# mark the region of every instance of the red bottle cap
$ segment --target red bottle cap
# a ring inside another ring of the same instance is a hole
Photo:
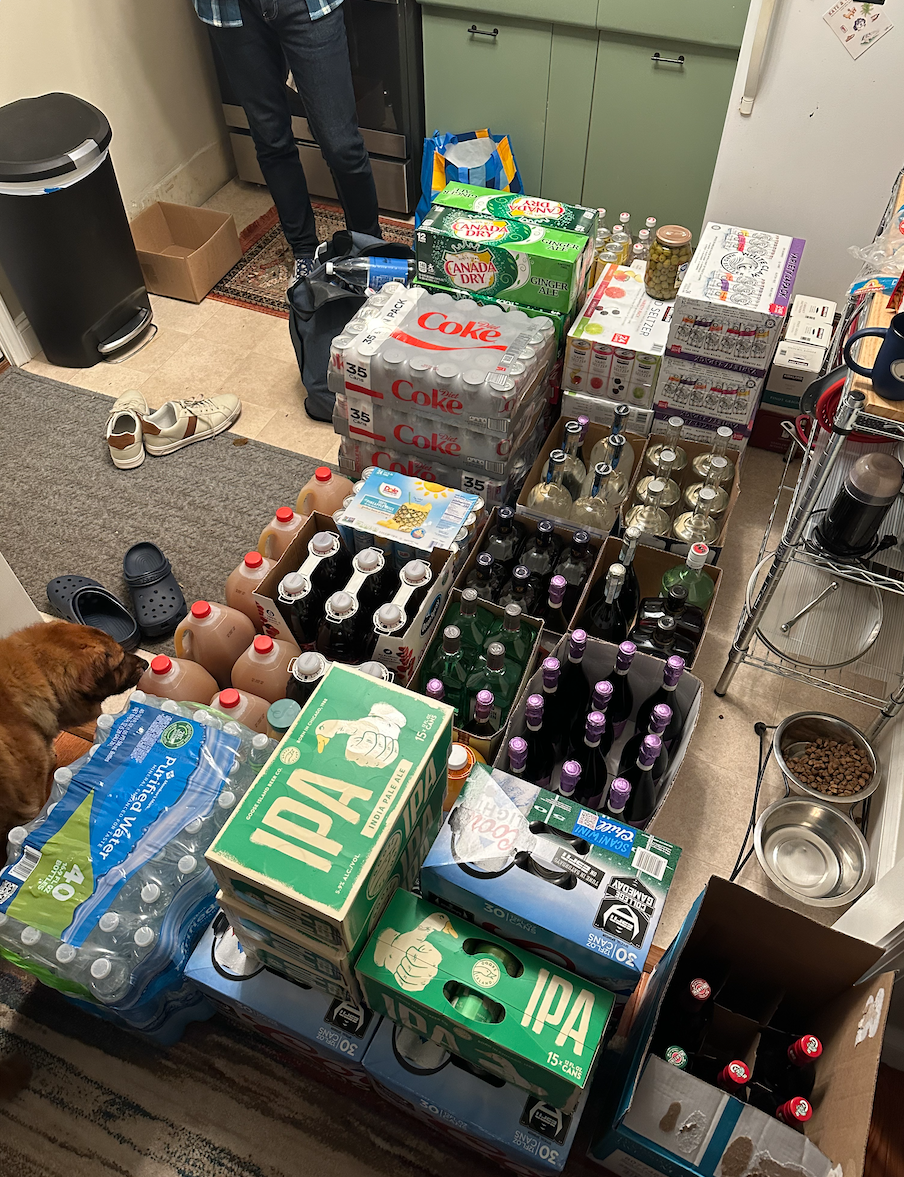
[[[150,667],[151,671],[155,674],[162,675],[168,674],[172,667],[172,661],[167,655],[158,655],[151,660]]]
[[[250,569],[257,569],[263,564],[263,556],[257,551],[249,551],[244,557],[244,565]]]
[[[791,1044],[788,1049],[788,1057],[790,1062],[797,1066],[804,1066],[820,1057],[823,1051],[822,1043],[816,1036],[807,1034],[801,1037]]]
[[[264,655],[269,653],[273,650],[274,646],[272,638],[266,635],[257,635],[253,641],[253,647],[256,653]]]
[[[290,522],[294,516],[294,511],[289,507],[282,507],[276,510],[275,516],[277,520],[282,523]]]
[[[220,692],[218,699],[219,706],[224,709],[234,709],[240,702],[240,695],[239,691],[233,688],[229,688]]]
[[[812,1115],[812,1107],[809,1101],[802,1097],[794,1097],[776,1109],[776,1117],[785,1123],[792,1125],[808,1122]]]
[[[322,466],[315,469],[315,479],[320,482],[326,482],[332,480],[332,471],[327,466]]]
[[[690,996],[695,1000],[702,1003],[709,1000],[712,995],[711,985],[704,978],[695,978],[690,982],[689,989]]]
[[[749,1082],[751,1074],[750,1069],[744,1061],[735,1059],[731,1061],[719,1074],[717,1078],[718,1083],[728,1089],[745,1086]]]
[[[208,617],[211,613],[211,606],[208,601],[200,600],[193,603],[191,607],[191,615],[197,619],[202,619]]]

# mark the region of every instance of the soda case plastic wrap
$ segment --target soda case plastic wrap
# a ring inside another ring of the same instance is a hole
[[[449,294],[391,284],[367,301],[343,332],[333,340],[328,375],[329,390],[346,398],[357,424],[366,426],[369,414],[385,423],[407,422],[410,427],[422,425],[425,418],[437,418],[448,432],[470,437],[469,430],[503,436],[517,431],[522,417],[545,393],[543,379],[556,351],[555,325],[546,317],[531,317],[522,311],[457,299]]]
[[[215,912],[216,884],[202,856],[274,746],[209,708],[160,700],[137,691],[127,710],[115,718],[106,738],[70,767],[71,780],[59,773],[47,804],[34,821],[10,832],[10,855],[0,875],[0,953],[102,1016],[166,1042],[176,1037],[187,1019],[209,1016],[210,1008],[183,979],[183,968],[196,940]]]

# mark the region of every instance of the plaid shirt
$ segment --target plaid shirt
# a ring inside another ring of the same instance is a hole
[[[195,10],[199,18],[205,23],[219,27],[241,27],[243,23],[238,0],[193,0]],[[306,0],[311,20],[316,20],[327,15],[340,6],[343,0]]]

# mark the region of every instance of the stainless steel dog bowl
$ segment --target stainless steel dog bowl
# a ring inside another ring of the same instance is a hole
[[[870,854],[867,842],[855,824],[836,808],[804,797],[792,796],[777,801],[765,810],[756,823],[754,837],[756,855],[764,871],[773,883],[788,895],[812,906],[828,908],[849,904],[866,889],[870,878]]]
[[[790,715],[776,729],[773,739],[773,751],[780,768],[792,791],[834,805],[851,805],[866,798],[876,791],[882,778],[876,754],[866,736],[855,726],[837,717],[822,713],[804,712]],[[818,738],[829,738],[856,745],[866,753],[872,766],[872,773],[869,781],[863,788],[848,796],[823,793],[796,777],[787,762],[803,753],[809,743]]]

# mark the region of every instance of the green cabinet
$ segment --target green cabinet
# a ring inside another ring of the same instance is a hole
[[[435,130],[459,132],[489,127],[494,133],[507,133],[511,138],[526,191],[532,194],[540,193],[552,39],[552,24],[517,19],[472,9],[423,7],[426,127],[429,135]]]
[[[622,210],[630,210],[635,233],[651,214],[661,223],[682,223],[698,238],[708,196],[737,62],[737,51],[661,38],[638,38],[608,33],[600,34],[584,175],[583,204],[605,207],[611,224]]]

